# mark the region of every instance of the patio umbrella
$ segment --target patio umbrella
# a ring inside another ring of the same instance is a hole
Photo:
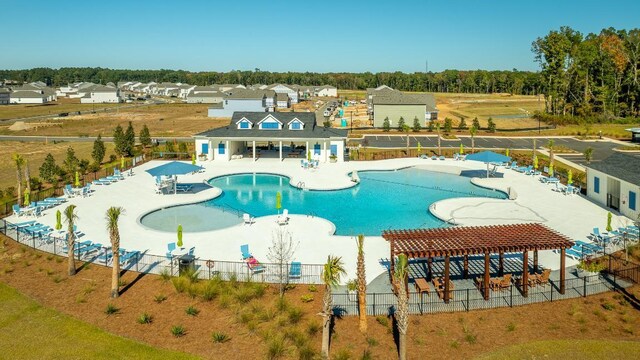
[[[55,229],[57,230],[61,230],[62,228],[61,218],[61,214],[60,210],[57,210],[56,213],[56,222]]]
[[[76,187],[80,187],[79,174],[77,170],[75,173],[75,185]]]
[[[121,170],[123,170],[125,166],[125,161],[124,157],[121,157]]]
[[[196,164],[196,157],[195,153],[191,155],[193,156],[192,157],[191,164],[194,165]]]
[[[536,169],[537,171],[538,167],[538,157],[536,156],[534,156],[533,161],[533,165],[534,169]]]
[[[278,212],[279,215],[279,210],[280,210],[282,206],[281,203],[281,194],[282,193],[278,192],[276,194],[276,205],[275,205]]]
[[[508,147],[505,151],[505,156],[509,156],[509,149]]]
[[[464,147],[462,143],[460,145],[460,153],[461,155],[464,154]]]
[[[24,192],[24,206],[28,206],[30,202],[30,192],[28,188],[26,188]]]
[[[183,243],[182,239],[183,235],[183,229],[181,224],[179,224],[177,230],[177,239],[178,237],[177,246],[179,247],[183,247]]]
[[[421,145],[419,141],[417,145],[417,149],[418,155],[419,155],[421,151]]]
[[[511,160],[511,158],[507,156],[490,151],[483,151],[476,153],[467,155],[466,160],[478,161],[483,162],[487,164],[487,177],[489,177],[489,163],[503,163],[507,162]]]
[[[154,177],[159,176],[163,176],[182,175],[191,173],[200,170],[201,168],[200,166],[194,165],[188,163],[173,161],[156,167],[145,171]]]
[[[568,176],[567,174],[568,179],[567,180],[567,184],[570,185],[572,184],[572,171],[570,168],[568,171]]]
[[[612,225],[611,227],[612,217],[612,213],[610,212],[608,212],[607,217],[607,222],[606,231],[608,232],[612,231]]]
[[[554,173],[554,167],[552,162],[549,166],[549,173],[548,171],[549,177],[553,177]]]

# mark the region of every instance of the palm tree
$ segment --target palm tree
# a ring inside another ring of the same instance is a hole
[[[549,155],[549,163],[552,164],[554,159],[554,155],[553,151],[554,141],[555,140],[551,139],[548,141]]]
[[[365,236],[361,234],[357,236],[357,247],[358,251],[357,260],[357,281],[359,316],[359,328],[362,333],[367,333],[367,327],[366,294],[366,287],[367,287],[365,270],[364,255],[364,248],[363,248]]]
[[[477,128],[474,126],[472,126],[470,130],[471,140],[471,144],[472,148],[471,153],[473,154],[475,151],[475,136],[477,132]]]
[[[27,192],[31,193],[31,190],[30,185],[31,187],[30,180],[30,171],[28,161],[25,160],[25,167],[24,171],[25,175],[25,184]]]
[[[346,274],[341,257],[336,257],[329,254],[327,262],[324,266],[322,273],[322,279],[325,285],[325,291],[323,301],[323,311],[321,315],[323,319],[322,354],[323,358],[329,359],[330,327],[333,313],[332,310],[332,288],[336,287],[340,282],[341,276]]]
[[[75,226],[75,223],[78,218],[77,214],[75,213],[76,205],[68,205],[64,211],[65,221],[67,225],[67,244],[68,252],[67,250],[68,262],[68,275],[72,276],[76,274],[74,254],[75,246],[75,234],[74,230]]]
[[[408,299],[407,288],[408,260],[405,254],[400,254],[397,258],[393,279],[397,293],[396,294],[398,298],[397,303],[397,308],[394,315],[395,316],[399,335],[399,360],[406,360],[406,338],[408,327]]]
[[[17,194],[18,204],[22,204],[22,181],[23,183],[22,174],[22,168],[25,163],[25,161],[23,157],[19,154],[15,153],[12,157],[16,167],[17,185]]]
[[[120,216],[125,210],[121,207],[111,207],[106,211],[107,228],[110,238],[112,250],[113,261],[112,274],[111,297],[116,299],[119,295],[119,275],[120,271],[119,266],[119,252],[120,238],[118,226],[118,221]]]

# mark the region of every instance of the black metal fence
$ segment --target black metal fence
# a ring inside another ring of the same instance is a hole
[[[199,279],[205,280],[218,277],[224,280],[235,279],[239,281],[249,281],[269,283],[278,283],[283,282],[291,284],[322,284],[321,274],[324,265],[316,264],[301,264],[294,267],[289,264],[261,263],[251,269],[245,261],[225,261],[197,258],[186,266],[195,270]],[[46,235],[40,235],[36,233],[27,231],[4,219],[0,219],[0,232],[10,238],[25,246],[38,250],[61,256],[67,257],[67,247],[64,233],[52,232]],[[121,264],[122,269],[144,273],[157,274],[167,273],[172,276],[178,276],[183,268],[180,255],[162,256],[148,253],[146,250],[136,253]],[[109,246],[97,246],[91,251],[81,248],[76,249],[75,254],[77,260],[88,262],[104,266],[112,266]],[[82,243],[82,236],[77,241]]]

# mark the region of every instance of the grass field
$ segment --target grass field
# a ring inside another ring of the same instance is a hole
[[[96,327],[74,319],[68,316],[42,306],[0,282],[0,328],[2,332],[0,339],[0,347],[3,351],[0,357],[8,359],[108,359],[197,359],[195,357],[177,352],[159,349],[131,340],[105,332]]]
[[[594,359],[630,359],[637,358],[640,353],[640,342],[624,341],[573,340],[573,341],[560,340],[556,341],[539,341],[507,347],[500,350],[483,355],[477,358],[482,360],[521,359]]]
[[[228,124],[229,120],[222,120],[207,117],[208,104],[164,104],[143,106],[134,108],[121,109],[117,112],[101,113],[60,118],[46,121],[56,123],[52,126],[41,127],[24,131],[10,131],[8,125],[0,126],[0,135],[37,135],[60,136],[96,136],[100,133],[104,136],[111,136],[115,127],[119,124],[125,128],[130,120],[133,124],[137,135],[144,124],[148,126],[152,136],[174,136],[178,137],[189,136],[216,127]]]
[[[38,176],[39,168],[47,154],[51,153],[54,157],[58,165],[62,165],[62,162],[66,156],[66,151],[69,146],[73,147],[78,158],[92,161],[91,154],[93,146],[93,142],[61,142],[55,144],[51,142],[47,144],[36,142],[24,142],[0,141],[0,174],[0,188],[3,189],[9,186],[15,186],[16,180],[16,174],[15,167],[10,156],[15,153],[20,153],[28,162],[31,176]],[[112,143],[105,143],[107,151],[105,159],[108,159],[113,152],[114,147]]]
[[[60,98],[58,101],[45,104],[17,104],[2,106],[0,106],[0,120],[45,115],[55,115],[66,112],[87,111],[114,107],[115,106],[122,106],[125,104],[81,104],[79,99],[74,99]]]

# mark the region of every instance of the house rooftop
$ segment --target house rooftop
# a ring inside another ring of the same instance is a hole
[[[426,105],[429,111],[435,111],[435,99],[433,95],[429,94],[418,94],[404,93],[397,91],[391,92],[386,92],[380,95],[374,95],[372,100],[373,104],[396,105]]]
[[[11,98],[42,98],[47,97],[43,94],[35,91],[26,90],[28,91],[21,90],[18,90],[11,93]]]
[[[638,186],[640,186],[640,156],[630,155],[617,152],[603,160],[598,162],[594,162],[585,166],[594,170],[599,171],[611,176]]]

